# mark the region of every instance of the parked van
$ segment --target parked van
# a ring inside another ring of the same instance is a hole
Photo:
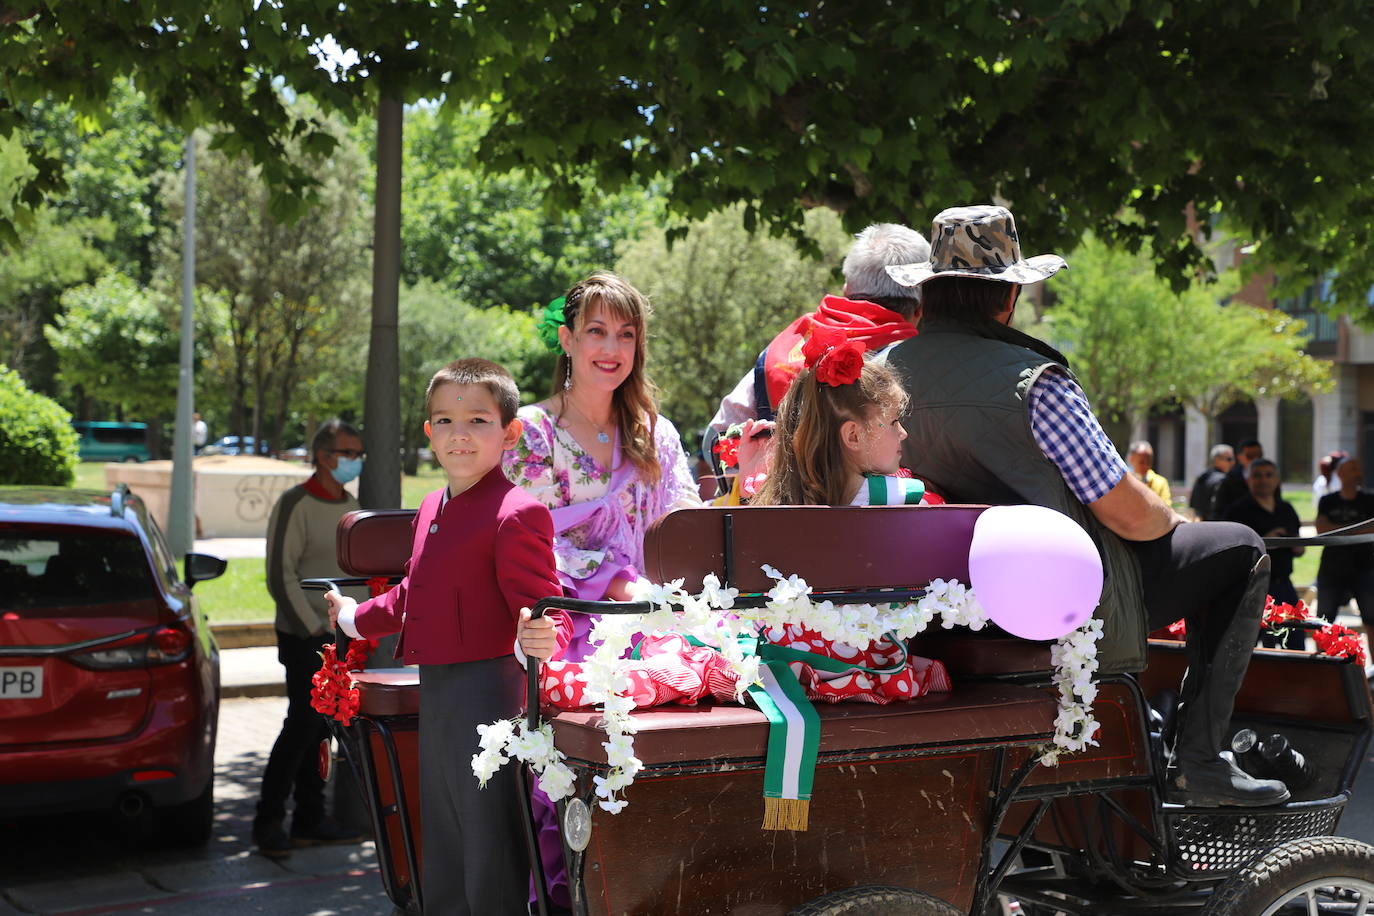
[[[147,461],[150,457],[147,441],[147,424],[139,423],[74,421],[73,425],[79,436],[79,456],[81,460]]]

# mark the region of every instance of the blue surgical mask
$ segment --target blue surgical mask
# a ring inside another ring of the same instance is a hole
[[[340,457],[335,467],[331,470],[331,474],[336,481],[342,485],[349,483],[358,477],[363,467],[364,459],[360,458],[348,458]]]

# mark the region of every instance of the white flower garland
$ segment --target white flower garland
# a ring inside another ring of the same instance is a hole
[[[602,615],[594,624],[590,639],[596,650],[582,662],[586,698],[602,707],[608,774],[593,778],[600,808],[616,814],[628,803],[618,795],[631,784],[643,765],[634,755],[632,708],[624,666],[635,633],[675,634],[716,647],[738,676],[737,699],[742,701],[746,688],[760,682],[758,657],[746,656],[739,637],[753,636],[767,627],[794,624],[816,631],[825,639],[863,648],[890,634],[903,641],[920,634],[937,615],[946,630],[960,625],[979,631],[989,620],[970,588],[954,580],[932,580],[920,601],[901,604],[837,605],[830,600],[812,602],[807,581],[765,565],[762,570],[776,581],[763,608],[734,608],[738,590],[723,587],[716,576],[708,574],[698,595],[686,594],[681,578],[660,586],[641,579],[630,588],[632,600],[650,602],[655,609],[643,615]],[[1051,650],[1060,697],[1053,747],[1044,751],[1040,761],[1053,766],[1062,751],[1075,752],[1093,744],[1098,725],[1090,710],[1096,695],[1096,643],[1102,632],[1102,621],[1093,620],[1059,640]],[[540,788],[554,801],[574,793],[574,775],[555,746],[549,722],[532,732],[518,719],[478,726],[482,751],[472,757],[472,770],[482,784],[512,757],[527,762],[538,775]]]

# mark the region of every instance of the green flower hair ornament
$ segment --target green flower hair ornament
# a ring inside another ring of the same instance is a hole
[[[556,353],[561,350],[558,329],[566,324],[565,309],[565,297],[559,297],[548,304],[545,308],[541,318],[537,325],[537,332],[549,350]]]

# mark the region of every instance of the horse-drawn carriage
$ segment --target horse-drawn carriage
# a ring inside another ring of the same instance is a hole
[[[1152,640],[1148,668],[1138,675],[1103,676],[1093,706],[1098,744],[1047,767],[1038,760],[1055,731],[1057,703],[1048,646],[999,634],[940,630],[913,639],[912,652],[944,661],[955,689],[892,705],[823,704],[808,830],[761,831],[759,813],[769,727],[762,711],[735,703],[656,707],[633,712],[641,771],[624,795],[630,807],[616,816],[597,810],[591,782],[608,768],[600,712],[547,710],[558,746],[576,774],[575,793],[558,806],[576,914],[1026,914],[1209,913],[1213,914],[1374,913],[1374,847],[1331,835],[1347,801],[1372,728],[1370,696],[1360,664],[1296,651],[1257,649],[1235,708],[1231,729],[1282,735],[1307,757],[1310,779],[1277,807],[1197,809],[1164,804],[1162,733],[1186,662],[1181,644]],[[697,509],[670,514],[647,537],[646,576],[699,582],[709,572],[745,593],[762,593],[774,583],[761,572],[764,563],[803,573],[812,588],[837,604],[903,600],[936,578],[968,580],[968,545],[981,507]],[[360,671],[361,714],[337,732],[368,798],[386,892],[399,910],[417,910],[423,896],[416,766],[418,679],[412,670]],[[409,512],[363,513],[346,518],[338,533],[341,564],[358,579],[397,574],[409,545]],[[582,602],[601,614],[627,607]]]

